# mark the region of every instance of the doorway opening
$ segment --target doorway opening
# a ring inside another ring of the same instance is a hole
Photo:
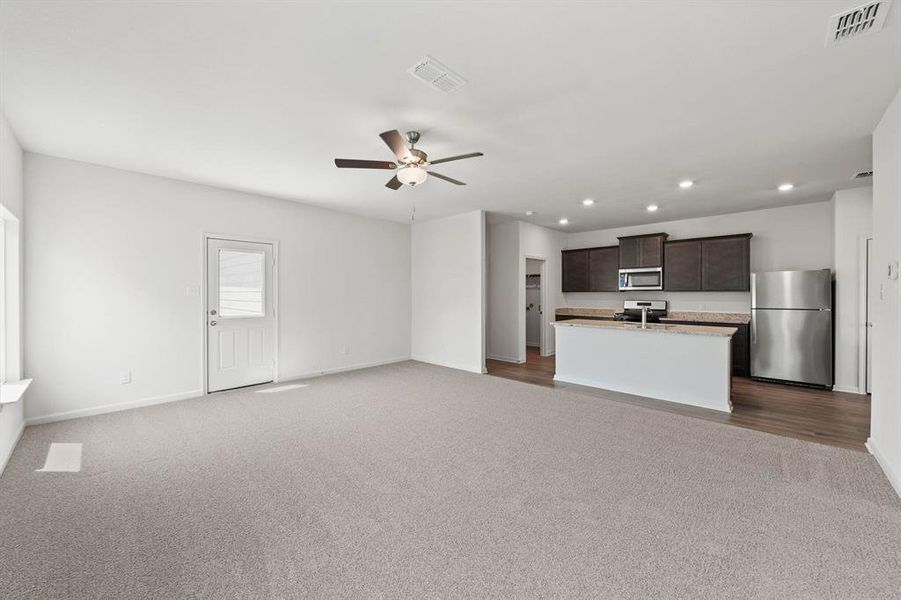
[[[546,301],[547,291],[546,260],[538,257],[525,257],[525,277],[523,282],[525,301],[525,346],[522,359],[527,362],[530,356],[546,356],[547,340],[547,328]]]
[[[205,237],[204,286],[203,302],[204,310],[204,389],[208,393],[277,381],[277,267],[276,246],[274,242],[209,235]]]

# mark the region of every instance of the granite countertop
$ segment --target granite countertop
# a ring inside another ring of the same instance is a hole
[[[697,322],[746,324],[750,323],[751,315],[746,313],[704,312],[696,311],[671,311],[660,321],[692,321]],[[602,308],[586,308],[571,307],[567,308],[558,308],[554,314],[564,316],[613,318],[615,313],[620,311],[616,309]]]
[[[572,316],[595,317],[602,317],[613,318],[616,312],[620,312],[616,309],[604,308],[557,308],[555,315]]]
[[[746,324],[750,323],[751,317],[749,313],[698,312],[694,311],[669,311],[666,317],[661,318],[661,321],[692,321],[701,322]]]
[[[604,321],[581,319],[570,320],[553,322],[556,327],[581,327],[632,330],[642,332],[648,332],[697,335],[731,337],[737,332],[737,328],[700,325],[687,325],[656,323],[650,323],[643,329],[640,323],[617,321]]]

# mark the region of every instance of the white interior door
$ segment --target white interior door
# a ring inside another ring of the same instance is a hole
[[[273,288],[274,255],[272,244],[208,238],[207,243],[207,363],[208,391],[212,392],[274,381],[275,376],[275,322]]]

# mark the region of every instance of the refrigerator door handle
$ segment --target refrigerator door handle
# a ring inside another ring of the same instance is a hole
[[[757,325],[756,320],[752,315],[751,323],[751,327],[750,342],[751,346],[756,345],[757,337]]]

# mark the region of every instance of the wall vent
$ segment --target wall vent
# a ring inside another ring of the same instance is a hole
[[[871,170],[869,171],[865,171],[859,172],[854,175],[852,179],[864,179],[869,178],[873,176],[873,171]]]
[[[846,40],[863,36],[881,30],[885,22],[887,14],[891,4],[891,0],[875,0],[864,5],[832,16],[829,21],[827,34],[826,46],[835,45]]]
[[[447,93],[454,91],[458,89],[467,83],[465,79],[435,59],[429,56],[425,56],[408,70],[410,74],[434,88],[442,92]]]

